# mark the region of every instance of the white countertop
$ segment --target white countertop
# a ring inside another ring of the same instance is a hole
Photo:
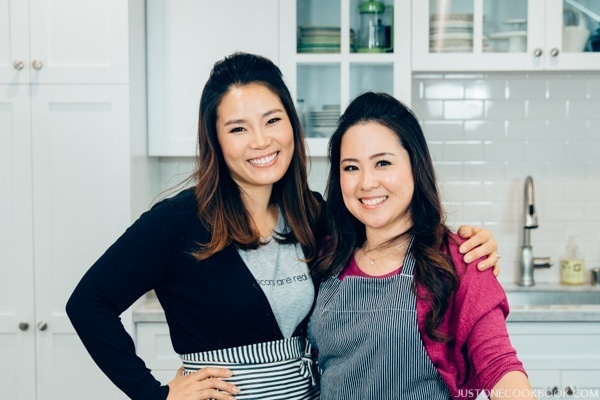
[[[596,305],[517,305],[511,306],[509,315],[506,321],[513,322],[600,322],[600,304]],[[146,299],[142,301],[134,308],[133,313],[134,322],[166,322],[165,316],[162,308],[154,295],[147,295]],[[552,283],[539,283],[532,287],[522,287],[515,284],[502,284],[508,294],[512,291],[587,291],[597,292],[600,297],[600,285],[594,286],[589,285],[575,286],[569,286]]]

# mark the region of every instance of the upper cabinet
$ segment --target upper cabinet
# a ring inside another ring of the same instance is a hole
[[[147,34],[149,156],[194,156],[197,151],[197,135],[199,102],[204,85],[215,62],[236,51],[241,51],[263,55],[278,63],[279,59],[278,53],[280,40],[278,20],[279,0],[200,1],[196,0],[146,0]]]
[[[600,63],[600,1],[591,0],[428,0],[413,2],[413,71],[497,71],[540,70],[597,70]]]
[[[411,98],[410,29],[411,1],[401,0],[363,1],[357,0],[298,0],[280,2],[280,65],[295,100],[305,128],[311,156],[326,156],[328,139],[334,131],[337,120],[352,98],[367,90],[391,92],[398,98],[409,104]]]
[[[91,0],[87,1],[69,0],[0,0],[0,83],[10,84],[27,83],[57,84],[72,83],[82,84],[95,83],[127,83],[129,75],[128,64],[128,42],[122,38],[128,36],[127,28],[128,24],[127,1],[117,0]]]

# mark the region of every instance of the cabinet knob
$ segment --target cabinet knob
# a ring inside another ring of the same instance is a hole
[[[564,392],[566,396],[572,396],[575,394],[576,388],[576,387],[572,385],[569,385],[564,388]]]
[[[26,322],[21,322],[18,324],[18,328],[22,331],[27,331],[29,328],[29,324]]]
[[[559,54],[559,50],[557,48],[553,48],[550,52],[551,56],[554,57],[558,56]]]
[[[39,60],[34,60],[32,63],[32,67],[36,70],[41,70],[43,66],[43,63]]]
[[[552,386],[554,387],[550,387],[546,388],[546,392],[545,390],[547,396],[554,396],[558,394],[559,392],[559,388],[556,386]]]
[[[536,48],[533,53],[534,56],[536,57],[540,57],[543,53],[543,52],[540,48]]]
[[[37,323],[37,328],[41,331],[45,331],[48,327],[48,326],[47,322],[43,321],[41,321]]]
[[[22,70],[24,67],[24,62],[20,60],[15,60],[13,63],[13,67],[17,70]]]

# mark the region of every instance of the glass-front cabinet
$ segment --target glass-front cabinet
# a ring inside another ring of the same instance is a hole
[[[413,2],[412,32],[413,36],[413,71],[451,71],[572,70],[597,70],[600,66],[600,1],[596,0],[421,0]]]
[[[311,156],[325,156],[328,139],[333,132],[340,114],[354,97],[368,90],[389,92],[409,105],[411,99],[410,30],[411,3],[405,0],[362,1],[358,0],[298,0],[280,2],[280,66],[294,98],[305,127]]]

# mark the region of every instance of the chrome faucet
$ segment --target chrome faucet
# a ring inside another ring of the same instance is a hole
[[[537,258],[533,257],[530,234],[532,229],[538,228],[538,220],[534,202],[533,177],[527,176],[524,189],[524,218],[523,241],[519,270],[519,279],[518,284],[522,286],[533,286],[535,282],[533,274],[535,268],[548,268],[552,265],[549,257],[543,257]]]

